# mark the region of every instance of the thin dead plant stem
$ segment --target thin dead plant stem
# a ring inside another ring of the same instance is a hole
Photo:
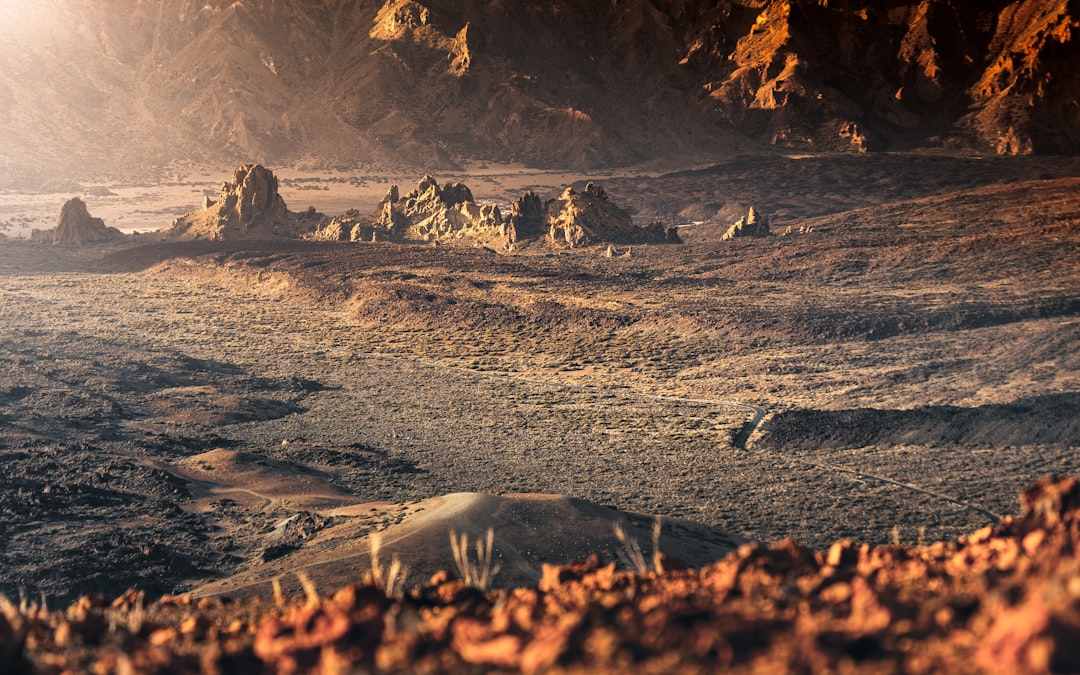
[[[395,597],[402,594],[409,572],[409,568],[401,563],[400,559],[395,553],[388,568],[383,567],[380,558],[382,543],[381,533],[376,532],[369,536],[371,559],[371,568],[368,574],[367,581],[382,589],[388,597]]]
[[[297,570],[296,575],[301,584],[305,593],[306,603],[309,607],[317,605],[320,599],[315,584],[305,572]]]
[[[484,542],[477,538],[475,544],[476,560],[475,564],[470,558],[468,549],[469,543],[468,533],[463,532],[459,534],[453,530],[449,532],[451,547],[455,562],[462,579],[466,584],[481,590],[486,590],[491,581],[502,568],[498,565],[492,566],[493,544],[494,539],[493,528],[488,528]]]
[[[658,514],[655,518],[653,529],[653,569],[658,574],[664,574],[663,558],[660,549],[659,543],[662,526],[662,518]]]
[[[635,539],[629,537],[624,530],[621,523],[615,523],[613,526],[614,533],[620,542],[623,548],[619,555],[627,566],[633,569],[639,574],[644,574],[648,572],[648,566],[644,556],[639,545]]]
[[[624,549],[618,553],[624,564],[641,575],[646,574],[649,570],[649,566],[638,542],[627,535],[621,523],[614,523],[613,528],[615,534]],[[652,532],[652,568],[657,574],[662,574],[664,570],[663,559],[659,544],[662,526],[662,518],[658,515],[654,521]]]
[[[280,578],[275,577],[272,581],[272,586],[275,604],[276,606],[280,607],[284,605],[286,600],[283,592]]]
[[[9,625],[17,629],[21,629],[25,616],[25,612],[5,595],[0,594],[0,616],[6,619]]]

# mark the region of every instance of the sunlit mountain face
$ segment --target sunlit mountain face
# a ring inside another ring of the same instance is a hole
[[[132,175],[176,162],[231,164],[244,161],[338,167],[369,163],[416,167],[448,166],[469,158],[522,162],[537,166],[589,168],[659,162],[671,165],[776,149],[803,152],[856,152],[928,148],[998,154],[1071,153],[1080,148],[1079,51],[1075,0],[842,2],[733,0],[711,1],[639,0],[599,4],[582,0],[522,5],[497,1],[406,0],[366,1],[237,0],[231,3],[181,0],[0,0],[0,182],[10,185],[50,176]]]

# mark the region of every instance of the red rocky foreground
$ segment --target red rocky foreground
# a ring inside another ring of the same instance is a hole
[[[791,542],[745,548],[709,568],[631,574],[594,560],[565,567],[546,567],[540,586],[484,593],[442,573],[402,598],[390,598],[376,585],[347,586],[330,597],[320,597],[309,587],[309,597],[248,602],[170,596],[146,605],[134,592],[112,602],[84,598],[63,612],[5,605],[0,612],[0,672],[164,673],[169,672],[515,672],[764,672],[1011,672],[1080,672],[1080,482],[1074,476],[1040,480],[1021,495],[1024,513],[952,543],[871,548],[838,541],[827,553],[816,553]]]

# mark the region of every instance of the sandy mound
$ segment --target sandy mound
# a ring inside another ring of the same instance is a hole
[[[484,539],[488,529],[494,532],[492,566],[500,568],[492,583],[497,587],[510,587],[535,584],[541,579],[542,563],[563,564],[597,555],[606,560],[626,559],[626,549],[614,532],[618,524],[628,539],[637,542],[646,561],[651,560],[654,521],[650,516],[634,514],[564,496],[530,494],[497,496],[474,493],[456,493],[405,505],[404,513],[386,505],[366,504],[324,511],[320,515],[338,521],[308,540],[297,550],[253,567],[237,575],[196,589],[195,595],[265,596],[270,593],[270,582],[279,576],[286,590],[301,591],[294,572],[303,571],[321,589],[358,581],[371,566],[371,533],[393,522],[381,532],[380,560],[385,566],[395,555],[411,570],[406,585],[422,582],[441,569],[456,569],[449,532],[468,535],[471,560],[476,560],[475,542]],[[718,529],[684,521],[663,519],[659,543],[662,554],[690,566],[701,566],[720,560],[743,541]]]
[[[285,463],[262,455],[219,448],[187,458],[170,470],[174,474],[194,482],[193,495],[218,497],[227,495],[238,500],[247,496],[267,504],[286,501],[295,508],[329,508],[359,501],[331,483],[328,475],[305,466]]]

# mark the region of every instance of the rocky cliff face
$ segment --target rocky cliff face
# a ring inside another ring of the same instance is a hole
[[[1075,152],[1080,149],[1080,110],[1076,107],[1080,54],[1074,38],[1080,16],[1074,3],[1063,0],[1032,0],[976,2],[929,0],[883,4],[852,1],[827,3],[804,1],[763,3],[748,30],[725,41],[711,29],[698,39],[703,46],[690,53],[712,77],[706,86],[715,109],[746,134],[778,146],[847,151],[942,145],[1006,154],[1038,152]],[[734,11],[729,17],[737,23],[740,14]]]
[[[999,153],[1080,151],[1078,18],[1077,0],[832,0],[631,0],[615,3],[568,0],[538,4],[440,0],[316,3],[288,0],[209,2],[186,0],[58,0],[0,7],[0,181],[24,180],[49,162],[74,171],[91,161],[105,173],[139,171],[174,160],[327,164],[371,162],[401,166],[445,166],[469,157],[584,169],[650,160],[693,161],[770,145],[806,150],[853,151],[947,146]]]
[[[1080,76],[1080,3],[1064,0],[1044,1],[1027,0],[1008,5],[1000,14],[984,59],[988,65],[967,92],[973,104],[960,123],[984,143],[1000,154],[1011,154],[1075,152],[1080,148]]]

